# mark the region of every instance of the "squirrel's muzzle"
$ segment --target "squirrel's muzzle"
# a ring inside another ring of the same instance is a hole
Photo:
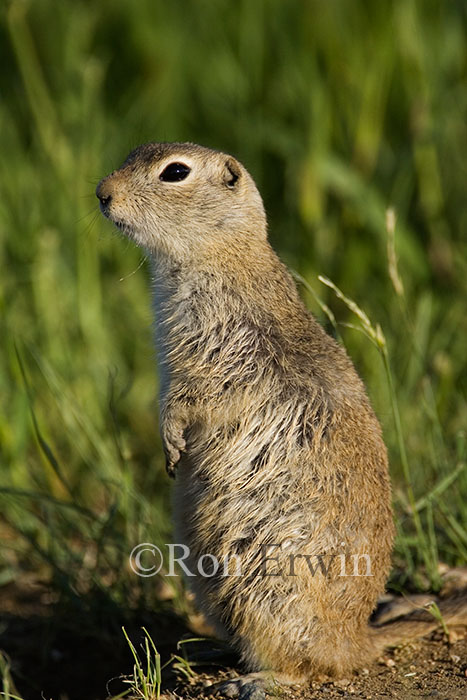
[[[101,212],[107,217],[109,216],[109,211],[112,200],[113,195],[112,188],[113,190],[112,184],[108,176],[99,182],[96,189],[96,195],[99,200]]]

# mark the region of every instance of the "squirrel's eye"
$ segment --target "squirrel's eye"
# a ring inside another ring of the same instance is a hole
[[[182,163],[174,162],[176,163],[170,163],[162,172],[159,177],[161,181],[170,182],[177,182],[183,180],[187,177],[191,170],[189,167]]]

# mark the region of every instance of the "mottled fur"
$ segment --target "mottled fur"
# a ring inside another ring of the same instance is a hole
[[[222,561],[224,556],[239,555],[243,576],[196,576],[190,579],[198,604],[220,633],[233,640],[250,670],[271,669],[280,676],[299,681],[318,673],[343,674],[365,662],[381,647],[367,623],[389,572],[393,533],[386,449],[363,385],[343,348],[330,338],[303,305],[292,278],[269,245],[262,202],[253,180],[242,165],[230,156],[191,144],[148,144],[135,150],[121,168],[100,182],[97,192],[104,213],[149,253],[153,261],[157,344],[161,373],[161,428],[169,473],[175,474],[175,541],[188,544],[192,552],[187,566],[196,573],[198,557],[207,553]],[[371,556],[371,576],[342,576],[342,554]],[[168,163],[181,162],[192,168],[188,178],[179,182],[162,182],[159,176]],[[304,557],[294,559],[294,575],[288,575],[290,554],[321,556],[326,569],[312,575]],[[267,571],[280,575],[263,575],[265,553],[279,560],[267,562]]]

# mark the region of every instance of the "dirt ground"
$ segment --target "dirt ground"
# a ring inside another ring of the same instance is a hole
[[[146,626],[157,646],[163,663],[174,653],[180,654],[176,644],[181,638],[192,635],[181,618],[177,617],[168,609],[157,614],[140,612],[129,616],[101,605],[102,620],[89,626],[85,607],[59,607],[47,587],[33,581],[0,587],[0,649],[6,654],[11,666],[11,677],[14,683],[11,693],[16,689],[25,700],[104,700],[125,690],[121,676],[132,672],[133,662],[130,651],[121,631],[122,624],[137,647],[142,638],[141,627]],[[355,674],[339,681],[322,680],[305,689],[271,689],[272,697],[305,699],[326,698],[402,698],[408,700],[413,698],[466,699],[467,695],[467,636],[464,629],[451,629],[449,640],[442,631],[435,631],[429,637],[386,652],[377,662]],[[239,674],[242,670],[235,666],[235,656],[215,659],[216,645],[206,640],[204,644],[205,661],[203,665],[193,664],[194,676],[190,681],[169,667],[163,671],[162,698],[171,699],[216,698],[215,683]]]
[[[417,698],[430,698],[463,700],[467,699],[467,642],[465,638],[450,644],[446,643],[441,633],[434,633],[430,638],[415,642],[387,653],[376,663],[345,679],[334,681],[315,682],[309,689],[272,690],[271,696],[287,700],[298,699],[302,700],[356,698],[376,699],[399,698],[410,700]],[[185,684],[177,687],[174,694],[167,693],[165,697],[197,698],[203,695],[210,699],[220,697],[215,693],[210,691],[212,685],[220,680],[220,673],[214,676],[206,674],[193,681],[191,688]],[[222,673],[224,679],[235,674],[232,670],[232,674]]]

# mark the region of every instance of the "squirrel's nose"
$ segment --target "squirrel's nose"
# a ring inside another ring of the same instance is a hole
[[[112,195],[107,178],[105,178],[98,183],[96,190],[96,195],[99,200],[100,204],[100,209],[105,216],[108,212],[112,199]]]

